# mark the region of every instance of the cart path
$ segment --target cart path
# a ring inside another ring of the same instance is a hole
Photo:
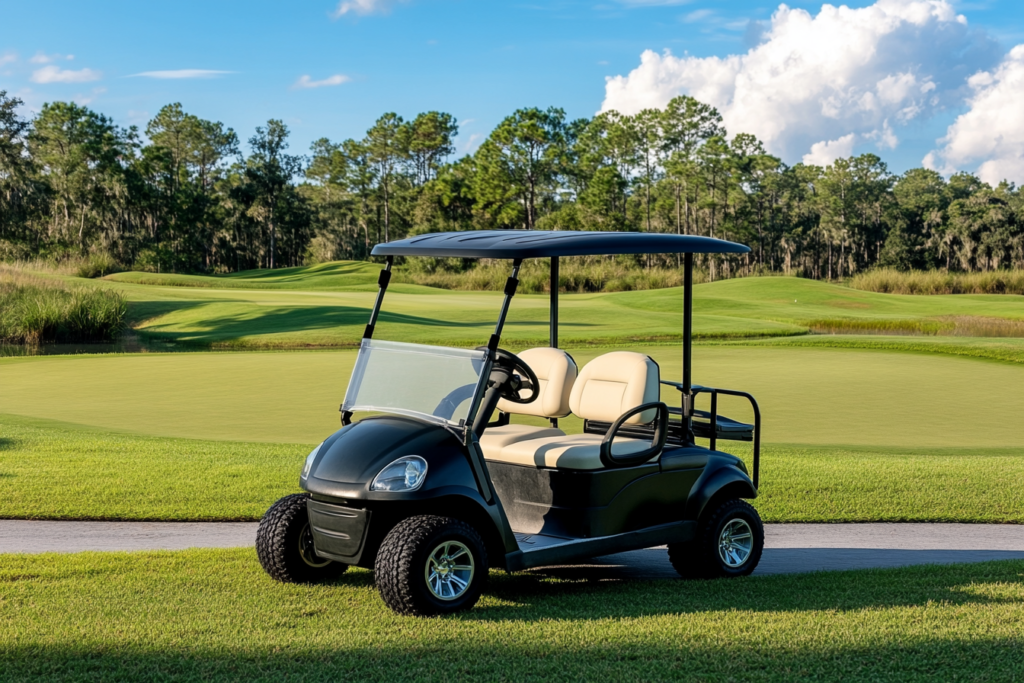
[[[856,524],[767,524],[765,550],[756,575],[829,570],[893,567],[920,564],[946,564],[1024,558],[1024,525],[887,523]],[[173,550],[198,547],[217,548],[253,546],[258,523],[97,522],[0,520],[0,553]],[[537,569],[532,572],[568,577],[603,579],[676,578],[663,547],[605,556],[584,564]]]

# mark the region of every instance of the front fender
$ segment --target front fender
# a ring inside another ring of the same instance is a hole
[[[748,475],[741,469],[731,462],[721,462],[721,459],[712,456],[709,460],[707,467],[692,488],[687,500],[685,518],[689,520],[698,520],[709,503],[721,494],[726,495],[731,498],[745,498],[752,499],[757,497],[757,491]]]

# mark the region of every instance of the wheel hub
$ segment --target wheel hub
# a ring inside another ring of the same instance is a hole
[[[310,527],[308,522],[300,532],[298,541],[300,558],[301,557],[303,562],[311,567],[318,568],[324,567],[331,563],[331,560],[323,558],[317,555]]]
[[[725,565],[731,568],[737,568],[743,565],[749,558],[753,547],[753,534],[750,526],[745,520],[736,518],[728,521],[724,526],[720,535],[718,546],[719,556]]]
[[[468,590],[475,572],[475,564],[472,554],[466,545],[456,541],[446,541],[437,546],[428,557],[425,570],[425,577],[428,588],[436,598],[447,601],[459,598]]]

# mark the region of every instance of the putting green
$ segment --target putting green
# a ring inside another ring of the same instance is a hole
[[[201,353],[12,358],[0,359],[0,412],[145,434],[221,440],[316,443],[338,427],[338,410],[355,356],[353,351]],[[1020,447],[1024,442],[1024,425],[1019,411],[1024,402],[1024,367],[961,358],[860,350],[740,346],[696,347],[694,382],[749,391],[759,399],[765,423],[764,440],[775,443],[918,447]],[[677,347],[639,348],[659,361],[664,379],[678,379],[682,369]],[[722,399],[721,412],[741,420],[750,414],[740,399]],[[587,349],[572,352],[581,365],[605,350]],[[672,389],[662,394],[672,404],[679,403]]]

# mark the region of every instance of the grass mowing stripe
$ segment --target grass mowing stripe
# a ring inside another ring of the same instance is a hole
[[[257,520],[276,499],[297,490],[299,468],[310,446],[162,438],[77,429],[4,415],[0,425],[0,518],[31,519],[208,521]],[[1024,523],[1024,449],[917,449],[777,446],[767,445],[763,454],[761,495],[755,504],[768,522],[915,521],[991,522]],[[733,451],[749,460],[749,445],[738,445]]]
[[[376,595],[369,572],[354,569],[332,586],[278,585],[264,575],[250,549],[117,554],[0,556],[0,617],[6,625],[0,645],[0,669],[5,680],[44,678],[55,681],[124,680],[378,680],[391,682],[420,680],[513,681],[641,680],[762,681],[829,680],[859,681],[1020,680],[1024,669],[1024,561],[692,582],[679,581],[588,583],[495,572],[478,607],[458,617],[425,621],[391,614]]]

